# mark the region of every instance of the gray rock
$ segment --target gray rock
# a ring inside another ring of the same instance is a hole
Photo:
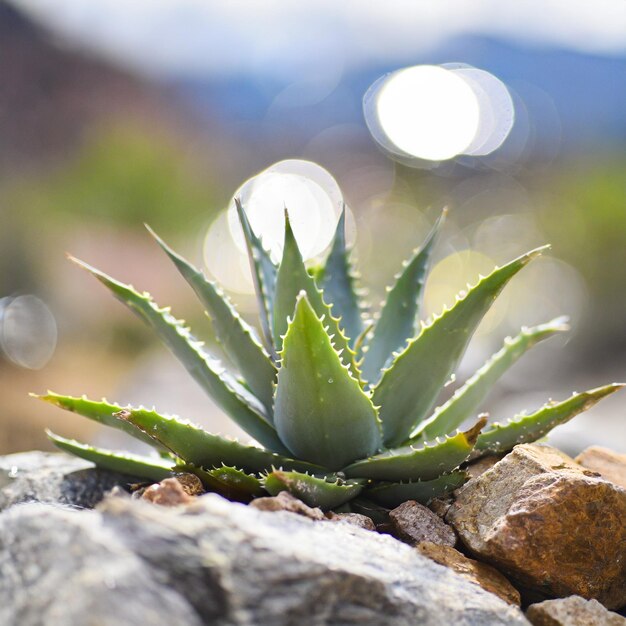
[[[291,513],[261,511],[208,494],[185,508],[168,508],[125,497],[109,497],[95,511],[82,511],[36,503],[16,505],[0,514],[0,623],[9,626],[58,625],[141,626],[218,624],[225,625],[347,625],[351,624],[392,625],[528,625],[523,613],[397,540],[345,524],[319,523]]]
[[[571,596],[567,598],[550,600],[531,605],[527,611],[527,617],[534,626],[626,626],[626,619],[616,613],[609,611],[601,604],[595,600],[586,600],[579,596]]]
[[[117,485],[125,486],[132,482],[137,482],[133,478],[96,469],[93,464],[78,458],[62,453],[48,453],[35,451],[8,455],[0,457],[0,511],[18,503],[29,502],[42,502],[64,504],[79,508],[91,508],[103,498],[104,494]]]

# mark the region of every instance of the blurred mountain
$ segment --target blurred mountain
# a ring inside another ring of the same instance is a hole
[[[626,142],[626,58],[590,55],[574,51],[530,46],[478,36],[464,36],[449,40],[446,44],[426,54],[408,57],[392,65],[371,65],[364,68],[347,69],[336,86],[329,93],[313,97],[315,85],[305,77],[291,84],[281,84],[258,73],[253,76],[180,81],[175,84],[201,111],[205,108],[229,121],[273,124],[279,120],[283,132],[310,136],[333,124],[362,123],[361,98],[369,86],[381,76],[400,67],[418,64],[466,63],[490,72],[505,82],[524,102],[533,123],[551,125],[550,140],[560,133],[563,150],[570,152],[582,151],[599,142],[607,149],[623,146]]]
[[[171,95],[163,87],[150,84],[140,78],[80,50],[67,48],[50,34],[37,26],[11,5],[0,0],[0,174],[23,172],[25,167],[36,167],[70,155],[81,143],[87,133],[97,126],[121,118],[146,125],[157,124],[161,128],[170,124],[179,124],[184,118],[172,104]]]

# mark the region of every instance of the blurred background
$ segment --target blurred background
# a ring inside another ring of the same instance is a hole
[[[518,328],[569,314],[572,330],[539,346],[512,369],[484,405],[494,419],[500,420],[585,389],[626,378],[626,6],[622,0],[537,0],[506,6],[493,0],[463,0],[428,3],[394,0],[381,3],[276,0],[209,3],[199,0],[0,0],[0,453],[50,447],[42,430],[47,426],[63,435],[120,445],[115,435],[28,397],[29,392],[53,391],[151,406],[192,419],[216,431],[237,434],[151,333],[87,275],[64,258],[67,251],[172,306],[214,350],[210,327],[190,292],[145,231],[144,222],[225,286],[245,317],[254,323],[255,303],[232,213],[233,194],[244,196],[268,247],[279,253],[278,230],[284,203],[293,211],[297,237],[311,259],[323,255],[343,200],[350,208],[349,227],[362,277],[374,310],[400,264],[420,241],[445,205],[451,210],[426,290],[425,315],[442,310],[469,281],[528,249],[549,242],[553,250],[526,269],[507,288],[479,330],[456,376],[460,383]],[[618,394],[553,433],[552,441],[573,453],[594,442],[626,452],[626,397]]]

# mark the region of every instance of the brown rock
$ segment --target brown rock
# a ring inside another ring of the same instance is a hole
[[[257,509],[265,511],[286,511],[298,514],[314,520],[324,520],[326,519],[320,508],[312,508],[286,491],[282,491],[277,496],[256,498],[248,505]]]
[[[189,504],[195,500],[195,497],[188,494],[182,484],[175,478],[167,478],[158,483],[152,485],[146,488],[141,495],[141,499],[147,500],[155,504],[166,506],[177,506]]]
[[[626,491],[581,467],[566,455],[549,446],[526,444],[516,446],[513,451],[492,468],[457,491],[455,500],[446,517],[470,552],[491,563],[521,585],[546,596],[562,596],[577,595],[598,600],[610,608],[618,608],[626,603]]]
[[[428,503],[428,508],[432,511],[439,517],[442,519],[444,519],[453,501],[453,499],[450,495],[446,495],[435,498]]]
[[[454,530],[429,509],[413,500],[410,500],[389,512],[390,532],[399,539],[412,545],[416,545],[422,542],[430,542],[443,545],[454,546],[457,540]]]
[[[183,489],[188,495],[193,496],[201,495],[206,492],[199,477],[191,473],[182,473],[176,475],[176,479],[181,485]]]
[[[504,576],[494,568],[484,563],[470,559],[454,548],[427,542],[423,542],[416,547],[423,555],[440,564],[449,567],[457,573],[486,590],[496,595],[509,604],[520,606],[520,594]]]
[[[467,466],[466,470],[471,478],[476,478],[491,468],[503,458],[502,455],[492,455],[483,457],[471,463]]]
[[[593,446],[586,449],[575,458],[576,462],[586,468],[599,473],[606,479],[626,489],[626,455],[615,453],[609,449],[597,446]]]
[[[376,526],[371,518],[365,515],[354,513],[338,513],[330,512],[326,514],[326,518],[331,521],[345,523],[359,527],[368,530],[376,531]]]
[[[540,603],[531,605],[528,609],[526,615],[529,621],[535,626],[626,626],[626,619],[608,610],[595,600],[586,600],[579,596],[572,596],[562,599],[548,600]]]

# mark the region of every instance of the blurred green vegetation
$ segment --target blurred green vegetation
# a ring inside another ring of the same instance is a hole
[[[136,127],[122,125],[99,129],[69,161],[61,161],[58,166],[39,175],[31,176],[5,187],[6,200],[15,212],[27,213],[30,220],[83,221],[93,223],[93,219],[136,228],[147,221],[165,233],[190,232],[201,223],[205,223],[215,211],[215,185],[207,174],[207,164],[199,161],[194,154],[185,150],[181,139],[174,140],[162,133],[145,131]]]

